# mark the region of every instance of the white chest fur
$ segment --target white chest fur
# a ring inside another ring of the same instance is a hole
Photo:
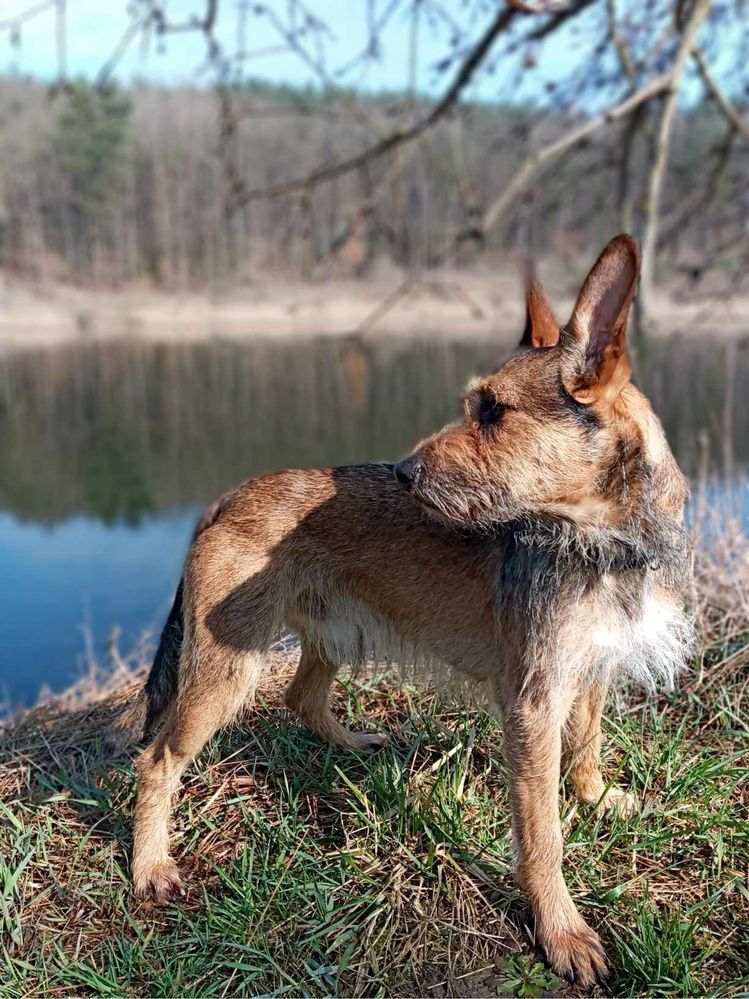
[[[675,684],[676,676],[685,666],[693,645],[693,629],[688,617],[676,603],[659,595],[646,593],[643,597],[639,615],[628,617],[623,609],[608,606],[604,624],[597,625],[592,632],[593,646],[600,656],[601,666],[625,682],[633,682],[650,688],[661,687],[672,688]]]

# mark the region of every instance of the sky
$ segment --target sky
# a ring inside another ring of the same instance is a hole
[[[368,37],[368,9],[381,17],[392,4],[386,0],[344,0],[315,0],[312,7],[323,15],[331,31],[326,42],[326,67],[332,82],[376,92],[406,90],[409,86],[410,21],[404,4],[396,6],[383,31],[381,58],[355,62],[366,46]],[[67,0],[67,75],[95,78],[131,23],[128,0]],[[22,24],[17,45],[6,25],[14,17],[37,6],[32,0],[0,0],[0,72],[27,75],[52,82],[58,75],[54,3]],[[205,62],[205,40],[196,32],[167,37],[162,52],[153,39],[146,47],[138,37],[128,48],[118,66],[116,75],[123,83],[138,77],[165,84],[195,83],[208,77],[200,72]],[[247,66],[250,76],[299,85],[319,83],[321,77],[294,52],[280,50],[280,37],[269,16],[248,14],[245,46],[256,54]],[[418,40],[420,75],[414,82],[419,93],[433,94],[444,89],[453,72],[452,67],[439,74],[434,68],[450,49],[447,20],[435,27],[422,15]],[[440,5],[474,40],[489,22],[488,7],[477,13],[478,3],[467,4],[460,0],[446,0]],[[565,32],[553,37],[544,49],[543,77],[551,78],[569,68],[570,39]],[[236,51],[240,0],[220,0],[217,35],[228,51]],[[184,21],[205,11],[205,0],[167,0],[168,17],[173,21]],[[473,98],[491,100],[497,97],[500,83],[489,74],[483,74],[470,91]],[[527,98],[543,93],[543,79],[538,70],[528,74]],[[268,0],[267,8],[286,16],[286,0]],[[343,76],[336,72],[348,63],[350,68]]]
[[[417,92],[432,96],[443,91],[456,70],[452,65],[440,74],[434,68],[450,50],[451,21],[466,33],[462,43],[472,42],[484,31],[492,15],[493,3],[483,0],[433,0],[422,9],[438,9],[446,13],[442,19],[421,14],[418,41],[418,78],[409,80],[411,32],[410,5],[404,0],[298,0],[324,18],[328,29],[325,45],[325,72],[330,83],[375,92],[408,90],[411,83]],[[95,79],[132,23],[132,10],[142,9],[145,0],[0,0],[0,73],[18,74],[52,82],[59,76],[56,36],[56,5],[66,6],[67,76]],[[254,55],[245,65],[245,75],[280,83],[320,85],[321,76],[296,53],[285,48],[273,19],[286,20],[290,0],[220,0],[216,34],[227,53],[237,52],[241,8],[246,8],[245,48]],[[536,65],[516,76],[509,75],[521,65],[505,60],[496,75],[482,70],[465,94],[473,100],[544,103],[547,83],[566,76],[580,64],[589,50],[576,41],[575,30],[596,12],[587,11],[551,36],[537,53]],[[169,85],[211,83],[212,77],[205,69],[205,42],[199,31],[167,36],[162,45],[153,37],[145,44],[141,33],[132,40],[117,65],[115,76],[124,84],[138,78]],[[161,0],[171,22],[186,22],[205,13],[206,0]],[[377,59],[360,59],[369,38],[368,15],[380,19],[392,11],[381,34],[381,52]],[[721,77],[721,63],[729,64],[732,47],[729,40],[713,68]],[[702,94],[702,88],[693,78],[683,93],[687,102]],[[39,7],[41,11],[25,20],[16,34],[10,28],[12,20]],[[585,92],[586,109],[592,110],[590,93]],[[623,11],[631,4],[641,0],[624,0]]]

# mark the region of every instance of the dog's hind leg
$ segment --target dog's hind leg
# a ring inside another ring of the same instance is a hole
[[[614,809],[621,815],[632,815],[637,809],[636,797],[616,785],[607,789],[601,770],[601,746],[602,742],[601,719],[607,690],[604,684],[596,684],[578,694],[571,708],[563,734],[563,769],[567,770],[578,800],[587,804],[596,805],[601,811]]]
[[[178,788],[181,775],[185,768],[217,730],[230,722],[254,690],[262,669],[263,655],[257,652],[227,655],[214,647],[208,656],[204,655],[200,670],[180,669],[185,679],[177,700],[169,710],[162,731],[137,760],[138,790],[135,811],[132,876],[136,893],[142,896],[151,894],[158,903],[165,902],[171,895],[183,893],[178,868],[169,853],[169,822],[172,799]]]
[[[285,694],[285,704],[300,717],[309,728],[323,737],[329,743],[353,750],[378,749],[386,743],[386,736],[373,732],[352,732],[338,722],[331,711],[329,703],[330,689],[338,669],[338,665],[329,660],[311,644],[302,639],[302,652],[295,676]]]

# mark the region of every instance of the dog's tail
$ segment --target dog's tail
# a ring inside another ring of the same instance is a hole
[[[113,746],[119,748],[121,743],[131,741],[140,737],[147,738],[176,697],[178,688],[178,668],[184,637],[184,575],[180,580],[168,617],[161,634],[159,643],[150,672],[144,686],[140,689],[137,696],[123,712],[115,724],[110,740]],[[215,523],[234,490],[223,495],[204,511],[194,530],[191,545],[209,527]]]
[[[145,717],[143,727],[143,733],[146,738],[176,697],[178,686],[178,666],[184,638],[184,575],[180,580],[169,615],[162,631],[153,664],[143,690],[145,701]],[[191,545],[208,528],[214,524],[225,507],[234,489],[224,494],[204,511],[194,530]]]
[[[153,663],[143,690],[145,701],[145,717],[143,723],[143,734],[146,738],[177,695],[178,665],[184,637],[184,609],[183,605],[184,577],[180,581],[166,622],[162,631]]]

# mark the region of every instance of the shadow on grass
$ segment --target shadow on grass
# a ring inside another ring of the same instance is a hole
[[[522,946],[524,912],[513,889],[502,778],[496,763],[498,736],[494,722],[462,707],[439,705],[432,695],[360,682],[348,685],[337,708],[356,729],[375,723],[390,734],[390,743],[379,752],[364,756],[330,748],[275,706],[264,704],[211,742],[185,776],[175,818],[173,849],[189,885],[183,905],[160,910],[129,895],[127,864],[134,785],[130,753],[107,759],[102,736],[123,702],[66,714],[49,708],[9,729],[0,745],[3,799],[16,815],[7,857],[17,915],[11,962],[20,987],[30,988],[28,967],[35,966],[33,989],[82,988],[102,995],[115,988],[152,994],[219,994],[225,991],[367,994],[429,988],[434,996],[479,968],[499,983],[495,959]],[[60,923],[57,934],[35,930]]]

